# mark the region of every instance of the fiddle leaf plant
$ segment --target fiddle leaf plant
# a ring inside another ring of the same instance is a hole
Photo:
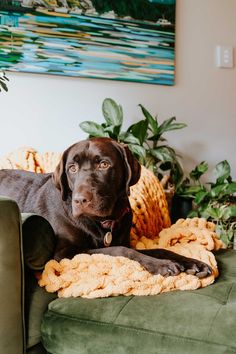
[[[82,130],[89,134],[89,137],[109,137],[119,142],[127,144],[140,163],[155,173],[161,179],[165,174],[169,174],[171,182],[176,186],[182,178],[183,172],[179,159],[174,149],[169,146],[163,136],[163,134],[169,131],[185,128],[187,124],[181,123],[177,123],[175,117],[166,120],[160,124],[158,121],[157,116],[153,117],[147,109],[143,105],[139,104],[139,106],[144,117],[136,123],[132,124],[126,131],[122,131],[123,119],[123,108],[111,98],[106,98],[102,104],[102,111],[105,121],[101,125],[92,121],[84,121],[79,125]]]
[[[0,92],[3,90],[7,92],[8,91],[8,87],[7,86],[6,81],[8,81],[10,80],[6,77],[5,72],[1,71],[3,72],[0,72]]]

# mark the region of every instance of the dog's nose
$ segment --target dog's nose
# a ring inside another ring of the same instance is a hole
[[[77,204],[82,205],[80,206],[85,206],[91,202],[92,198],[93,197],[91,192],[87,191],[86,192],[80,193],[76,193],[73,198],[73,201]]]

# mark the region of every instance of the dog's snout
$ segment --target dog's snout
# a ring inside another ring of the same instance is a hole
[[[91,192],[87,191],[85,191],[81,193],[76,193],[73,198],[73,201],[77,204],[82,205],[80,206],[85,206],[89,204],[92,200],[93,196]]]

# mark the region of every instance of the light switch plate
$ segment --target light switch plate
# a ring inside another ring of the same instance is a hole
[[[224,68],[233,68],[233,47],[231,46],[222,46],[220,45],[216,47],[216,63],[217,67]]]

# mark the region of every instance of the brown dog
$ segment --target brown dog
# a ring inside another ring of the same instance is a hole
[[[102,253],[115,256],[120,255],[139,261],[150,273],[166,275],[175,275],[183,271],[202,277],[212,274],[209,266],[199,261],[183,257],[164,250],[153,250],[140,252],[130,249],[129,239],[132,222],[132,213],[128,198],[129,188],[137,182],[140,176],[140,166],[127,147],[120,144],[108,138],[94,138],[77,143],[67,149],[63,154],[61,161],[53,174],[38,174],[17,170],[0,170],[0,194],[8,196],[16,200],[22,212],[34,212],[46,218],[51,224],[58,238],[55,258],[58,260],[64,257],[71,257],[78,253]]]

